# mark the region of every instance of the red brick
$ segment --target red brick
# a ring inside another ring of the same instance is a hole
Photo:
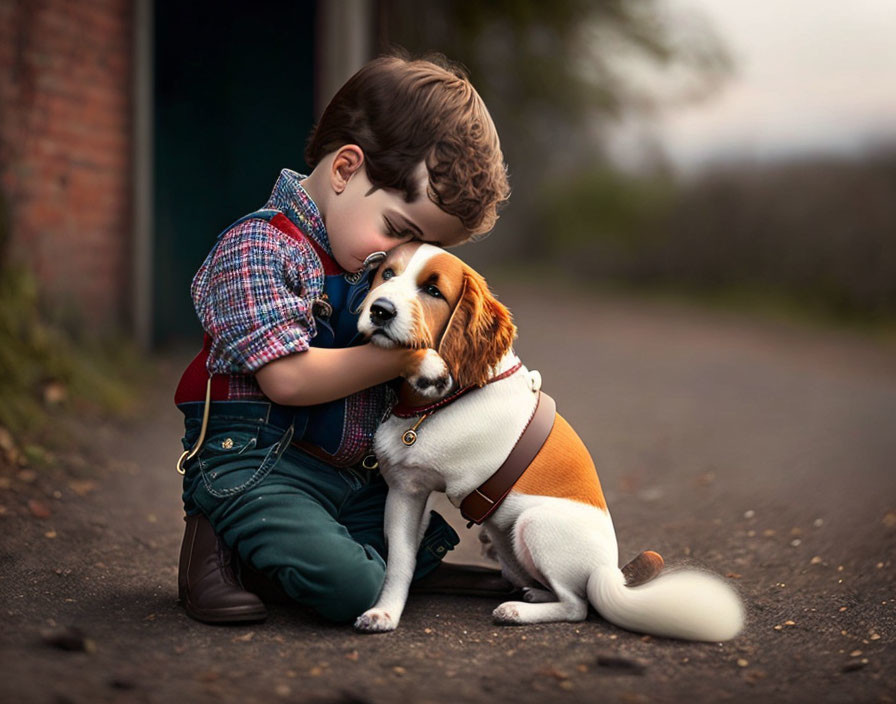
[[[41,280],[43,290],[82,310],[85,323],[102,326],[121,321],[128,289],[131,167],[131,8],[128,0],[96,0],[80,2],[49,0],[42,5],[0,3],[0,95],[5,119],[0,124],[0,184],[10,205],[11,233],[10,252],[33,268]]]

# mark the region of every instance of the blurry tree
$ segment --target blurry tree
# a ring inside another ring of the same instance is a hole
[[[605,162],[603,142],[609,123],[630,111],[650,111],[671,101],[698,99],[713,92],[731,71],[731,62],[723,46],[701,16],[678,13],[671,17],[668,5],[660,0],[434,0],[423,3],[412,0],[382,0],[380,7],[380,50],[399,44],[414,53],[438,51],[465,65],[495,119],[510,168],[514,194],[503,225],[514,225],[513,242],[525,237],[540,250],[537,233],[524,231],[531,221],[533,199],[545,182]],[[505,253],[511,238],[502,237]]]
[[[717,166],[685,181],[666,174],[621,174],[608,169],[592,169],[544,188],[535,222],[538,229],[551,232],[538,267],[553,266],[580,280],[621,283],[658,290],[694,293],[721,303],[776,313],[816,314],[867,323],[885,323],[896,319],[896,155],[896,144],[881,145],[864,155],[802,158],[763,164],[731,163]]]
[[[646,243],[635,257],[629,257],[629,278],[664,285],[684,282],[691,288],[756,300],[774,298],[796,301],[801,308],[868,322],[884,322],[896,319],[896,174],[896,143],[853,157],[813,157],[750,167],[739,163],[716,168],[679,187],[673,203],[659,223],[652,223],[652,234],[641,237]]]

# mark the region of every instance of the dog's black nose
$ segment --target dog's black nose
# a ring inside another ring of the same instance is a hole
[[[370,305],[370,316],[371,322],[378,326],[383,326],[396,316],[396,309],[392,302],[385,298],[379,298]]]

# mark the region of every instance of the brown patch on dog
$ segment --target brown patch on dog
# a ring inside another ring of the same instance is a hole
[[[425,329],[418,329],[420,337],[426,339],[426,347],[437,348],[454,310],[460,298],[463,284],[463,263],[456,257],[444,251],[431,257],[418,275],[416,283],[420,291],[416,299],[415,312],[415,323],[424,325]],[[442,298],[435,298],[425,292],[424,287],[430,284],[436,286],[442,294]]]
[[[483,277],[466,265],[462,264],[462,286],[459,298],[437,350],[439,355],[444,359],[452,375],[460,386],[482,386],[488,381],[494,368],[511,347],[516,334],[510,311],[491,294]]]
[[[380,263],[371,282],[371,291],[384,282],[382,274],[387,269],[392,269],[396,276],[401,275],[416,252],[422,244],[414,242],[404,244],[394,249],[389,253],[384,261]]]
[[[513,487],[513,491],[530,495],[553,496],[592,505],[605,510],[607,506],[595,466],[591,455],[579,437],[564,418],[558,414],[550,435],[533,461]]]

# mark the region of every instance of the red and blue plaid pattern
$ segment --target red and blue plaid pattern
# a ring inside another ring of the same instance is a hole
[[[325,227],[317,207],[300,185],[301,176],[289,170],[283,170],[263,211],[248,215],[224,232],[195,277],[192,286],[194,305],[206,334],[203,348],[185,371],[174,398],[177,404],[204,401],[207,380],[212,373],[212,400],[267,400],[255,380],[254,372],[266,364],[291,353],[307,350],[317,332],[312,310],[313,303],[324,295],[327,277],[338,277],[345,273],[333,259]],[[394,403],[394,393],[384,384],[353,394],[344,400],[305,409],[310,421],[304,437],[295,439],[335,466],[354,466],[370,451],[372,437],[386,409]],[[342,410],[335,414],[328,411],[336,406]]]
[[[307,350],[316,331],[311,305],[323,293],[324,269],[310,242],[292,237],[264,219],[249,219],[224,233],[195,276],[191,290],[195,308],[203,328],[212,340],[207,365],[209,372],[217,374],[252,374],[269,362],[290,354]],[[329,244],[324,225],[316,206],[299,183],[301,177],[293,171],[283,170],[265,207],[279,210],[329,253]]]

